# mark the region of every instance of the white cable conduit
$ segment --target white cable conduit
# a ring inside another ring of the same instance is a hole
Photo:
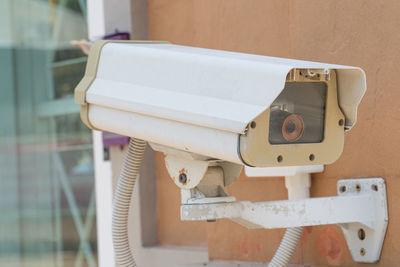
[[[121,267],[135,267],[137,266],[135,262],[129,245],[128,230],[128,216],[131,199],[137,176],[141,166],[146,146],[146,142],[139,139],[131,138],[121,172],[114,195],[112,217],[112,233],[114,249],[117,264]]]
[[[288,228],[285,233],[279,246],[274,256],[268,266],[271,267],[283,267],[287,266],[301,237],[303,231],[303,227],[297,227],[293,228]],[[285,176],[285,185],[288,191],[288,199],[291,200],[309,198],[310,194],[311,179],[309,173],[299,173],[293,176]]]

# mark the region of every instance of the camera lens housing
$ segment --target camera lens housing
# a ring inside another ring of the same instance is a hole
[[[260,167],[285,166],[297,166],[313,164],[328,164],[334,162],[342,153],[344,141],[344,116],[338,104],[338,96],[336,72],[332,70],[325,72],[319,70],[312,75],[307,75],[310,71],[302,69],[293,69],[287,76],[286,81],[281,92],[270,105],[270,107],[252,121],[253,127],[248,126],[246,133],[240,137],[240,151],[242,159],[247,165]]]
[[[318,143],[323,141],[324,135],[325,110],[326,102],[326,84],[323,82],[303,82],[301,83],[286,83],[284,89],[271,106],[269,126],[269,142],[272,144],[309,143]]]

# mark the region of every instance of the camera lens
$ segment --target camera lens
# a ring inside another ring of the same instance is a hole
[[[271,105],[269,123],[269,135],[268,140],[270,144],[286,144],[317,143],[322,142],[324,135],[325,113],[326,94],[327,90],[326,84],[322,82],[287,82],[284,89]]]
[[[304,122],[301,116],[296,114],[290,114],[284,121],[282,125],[282,135],[286,141],[290,142],[294,142],[300,139],[302,136],[304,132]]]

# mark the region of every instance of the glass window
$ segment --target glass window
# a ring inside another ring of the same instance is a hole
[[[96,242],[94,182],[91,132],[81,121],[79,115],[79,106],[74,104],[72,91],[83,75],[87,58],[80,50],[71,46],[69,41],[87,38],[87,29],[85,15],[85,0],[2,0],[0,5],[0,193],[0,266],[18,267],[25,266],[97,266]]]

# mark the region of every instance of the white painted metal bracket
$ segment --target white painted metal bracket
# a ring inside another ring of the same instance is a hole
[[[388,221],[386,190],[384,179],[380,178],[372,178],[368,179],[356,179],[340,180],[338,183],[338,195],[342,197],[353,196],[369,195],[372,200],[370,206],[364,205],[359,207],[360,209],[364,209],[370,213],[371,219],[370,227],[366,227],[361,222],[347,223],[340,224],[354,261],[359,262],[371,263],[379,260],[386,232]]]
[[[249,228],[282,228],[334,224],[339,224],[342,228],[354,260],[358,262],[375,262],[379,260],[380,254],[384,239],[388,220],[385,184],[383,178],[373,178],[369,179],[359,179],[339,180],[338,185],[339,196],[293,200],[274,201],[253,203],[248,201],[222,203],[188,204],[181,206],[181,220],[205,220],[230,219]]]

